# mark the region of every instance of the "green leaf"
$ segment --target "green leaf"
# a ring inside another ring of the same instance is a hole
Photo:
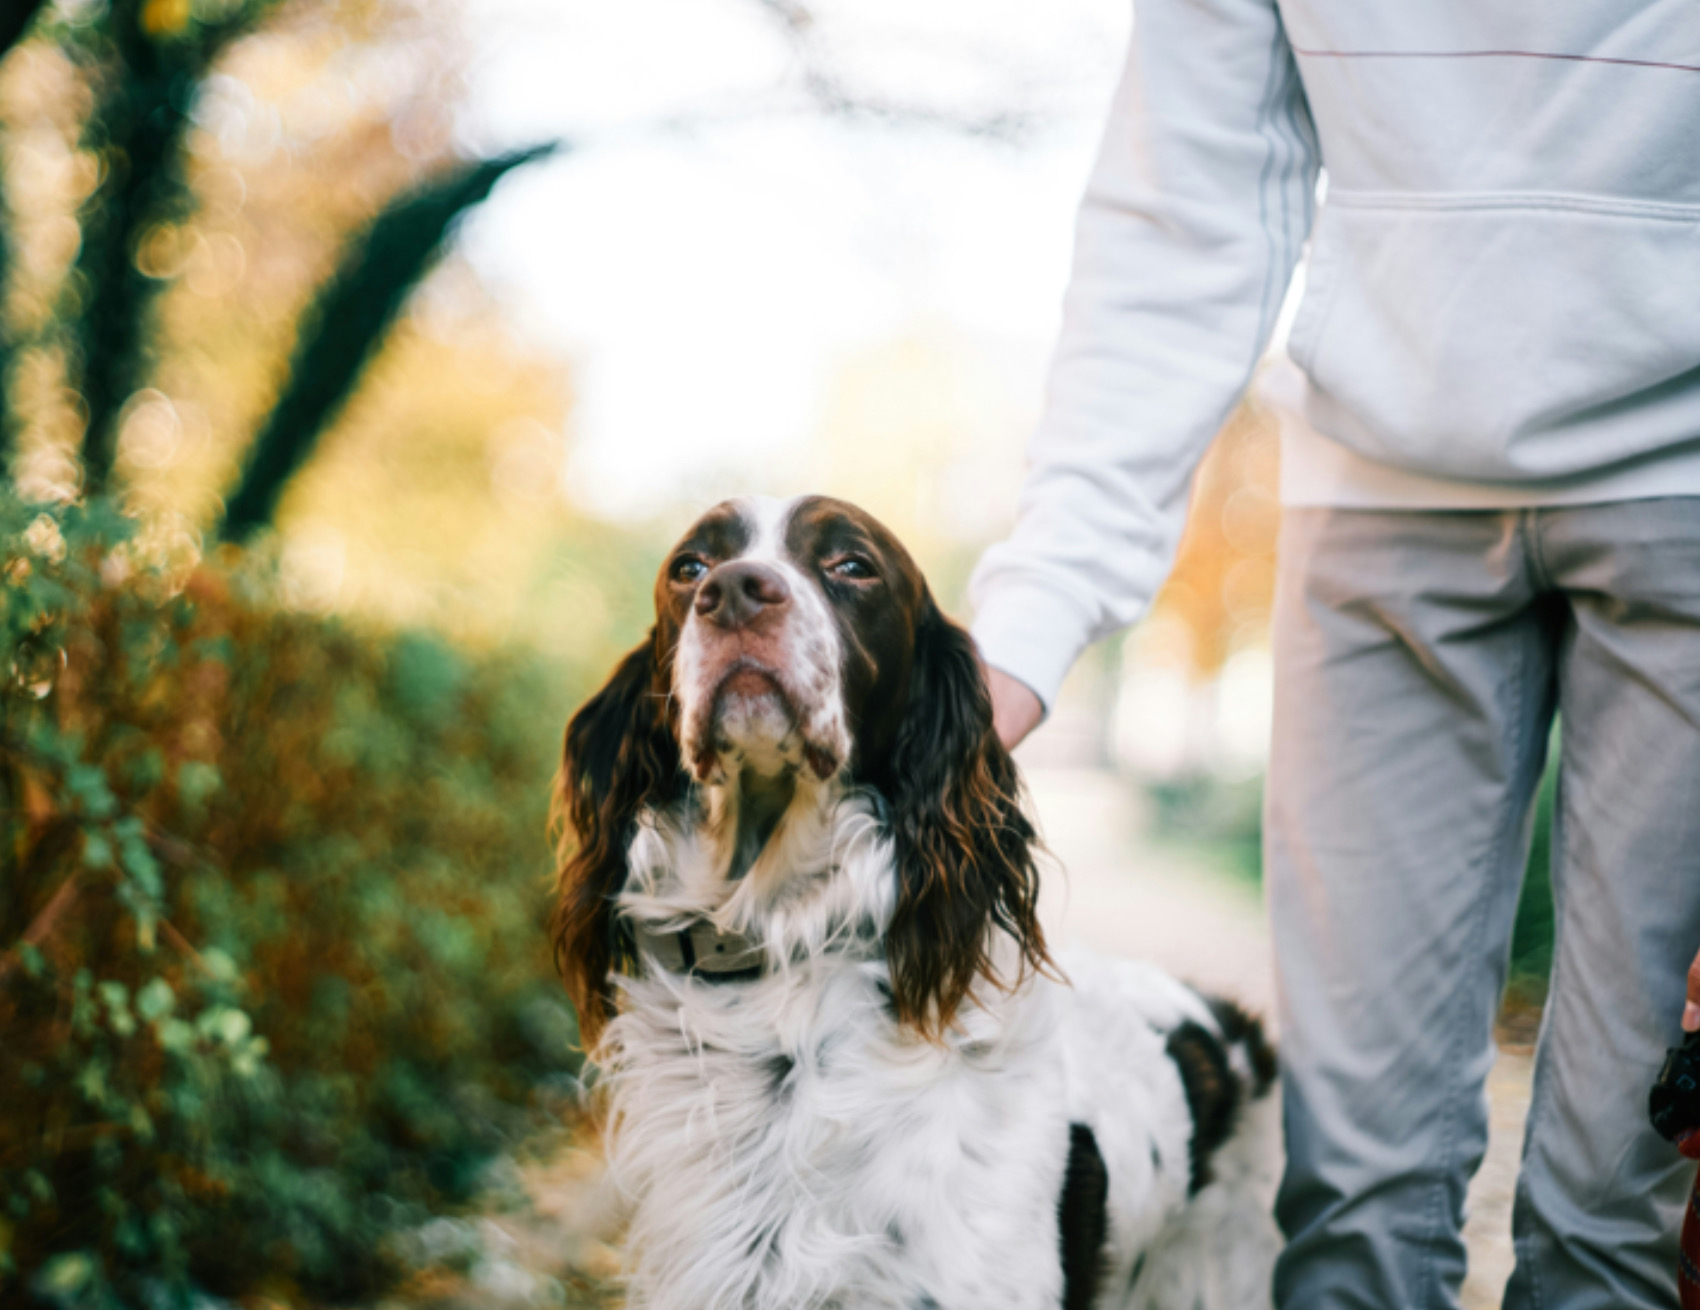
[[[123,868],[145,892],[154,897],[159,896],[163,889],[158,862],[144,840],[138,837],[125,837],[120,844],[120,859]]]
[[[213,1007],[203,1012],[197,1021],[196,1027],[203,1035],[219,1038],[226,1046],[234,1047],[249,1035],[252,1029],[252,1022],[246,1013],[233,1007]]]
[[[93,819],[108,819],[117,811],[117,802],[110,789],[104,772],[100,768],[81,763],[74,763],[66,770],[66,786],[81,813]]]
[[[238,980],[239,974],[236,964],[226,952],[216,947],[211,947],[202,952],[201,961],[204,968],[211,977],[220,983],[230,983]]]
[[[114,865],[114,854],[111,844],[103,834],[93,831],[88,831],[84,833],[83,852],[83,862],[86,867],[93,869],[107,869]]]
[[[121,1254],[134,1259],[146,1255],[149,1248],[145,1227],[132,1215],[126,1217],[115,1226],[114,1233],[114,1242]]]
[[[66,1253],[53,1257],[42,1268],[35,1280],[36,1291],[48,1297],[58,1299],[74,1296],[89,1284],[97,1272],[97,1266],[90,1256],[80,1251]]]
[[[239,1077],[252,1078],[258,1071],[269,1049],[269,1044],[264,1037],[254,1037],[234,1053],[231,1062],[231,1068]]]
[[[163,753],[156,747],[150,747],[138,755],[131,761],[128,772],[128,780],[131,787],[137,792],[144,793],[149,791],[161,781],[165,772],[165,761]]]
[[[193,1028],[182,1020],[169,1017],[156,1025],[156,1038],[162,1049],[175,1053],[184,1053],[194,1045],[195,1036]]]
[[[146,984],[137,995],[136,1008],[142,1017],[150,1022],[157,1022],[172,1011],[176,1003],[175,992],[164,979],[156,977]]]
[[[191,656],[198,660],[219,662],[233,667],[237,661],[237,648],[234,640],[229,634],[220,634],[196,641],[190,648]]]
[[[98,983],[96,990],[107,1008],[108,1027],[118,1036],[129,1037],[136,1031],[136,1021],[130,1009],[128,989],[121,983],[109,980]]]
[[[178,767],[176,780],[178,796],[183,804],[190,809],[197,809],[222,788],[223,782],[219,770],[212,764],[196,761],[186,761]]]
[[[82,1069],[74,1080],[74,1084],[84,1100],[92,1106],[99,1107],[104,1105],[110,1095],[106,1069],[103,1063],[91,1059]]]

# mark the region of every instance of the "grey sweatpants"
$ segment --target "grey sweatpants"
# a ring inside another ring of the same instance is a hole
[[[1425,1310],[1456,1305],[1466,1257],[1459,1237],[1466,1186],[1485,1150],[1492,1030],[1553,712],[1562,712],[1562,760],[1553,849],[1558,941],[1514,1214],[1517,1265],[1504,1304],[1517,1310],[1619,1310],[1675,1306],[1676,1238],[1693,1169],[1646,1126],[1646,1093],[1666,1046],[1678,1040],[1687,968],[1700,946],[1700,498],[1676,498],[1579,507],[1480,512],[1289,511],[1283,525],[1275,620],[1276,716],[1266,807],[1266,877],[1275,938],[1289,1160],[1277,1207],[1289,1243],[1276,1273],[1276,1301],[1288,1310]]]

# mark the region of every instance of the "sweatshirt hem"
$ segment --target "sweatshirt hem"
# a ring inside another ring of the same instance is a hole
[[[1291,416],[1281,416],[1280,503],[1286,507],[1414,509],[1495,509],[1592,504],[1700,494],[1700,446],[1668,452],[1598,474],[1551,482],[1492,483],[1449,480],[1375,462],[1331,440]]]

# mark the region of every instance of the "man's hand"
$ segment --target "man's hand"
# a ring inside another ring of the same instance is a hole
[[[1038,725],[1043,716],[1043,706],[1037,695],[1022,682],[998,669],[987,666],[985,672],[993,707],[995,731],[1005,747],[1012,750]],[[1690,999],[1695,996],[1694,975],[1690,974]]]
[[[1684,1032],[1700,1031],[1700,955],[1697,955],[1687,974],[1687,996],[1681,1026]]]

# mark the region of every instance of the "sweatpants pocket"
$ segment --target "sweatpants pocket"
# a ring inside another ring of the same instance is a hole
[[[1479,481],[1551,479],[1593,472],[1700,436],[1700,217],[1699,208],[1556,197],[1388,198],[1336,192],[1320,217],[1313,239],[1311,280],[1290,340],[1291,354],[1313,383],[1308,416],[1319,431],[1373,459],[1442,476]]]

